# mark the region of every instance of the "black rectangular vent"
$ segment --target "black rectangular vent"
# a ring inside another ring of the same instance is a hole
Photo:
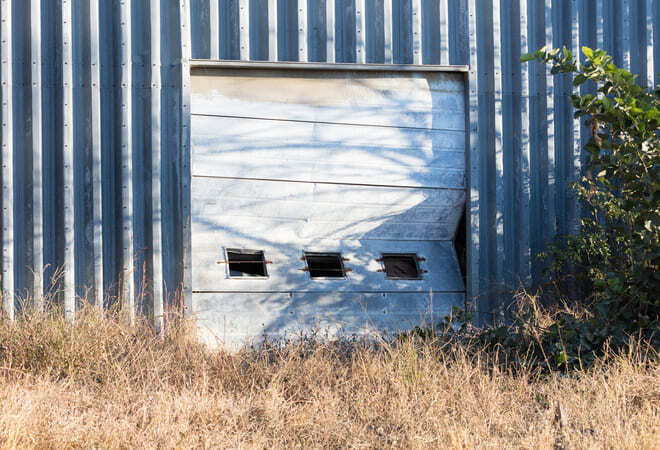
[[[227,260],[229,267],[229,271],[230,277],[267,277],[266,261],[265,260],[264,251],[258,250],[227,249]]]
[[[322,277],[335,278],[345,278],[345,271],[342,258],[340,253],[319,253],[305,252],[305,260],[307,264],[307,269],[311,278],[318,278]]]
[[[418,258],[416,254],[383,254],[381,260],[387,278],[396,279],[420,279],[421,275],[418,264]]]

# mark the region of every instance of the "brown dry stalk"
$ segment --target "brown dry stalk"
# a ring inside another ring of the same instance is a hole
[[[190,322],[179,321],[164,340],[145,323],[131,325],[119,315],[103,315],[91,310],[80,313],[74,326],[56,315],[33,314],[14,322],[0,320],[0,448],[174,448],[287,448],[654,448],[660,440],[660,367],[643,353],[634,351],[569,376],[535,374],[494,364],[494,357],[483,350],[426,342],[409,342],[376,346],[346,341],[325,343],[309,340],[274,349],[248,350],[235,354],[209,351],[195,343]]]

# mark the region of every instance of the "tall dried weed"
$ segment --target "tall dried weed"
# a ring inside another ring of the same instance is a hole
[[[0,320],[0,447],[70,448],[75,447],[126,448],[216,447],[449,448],[495,447],[574,448],[654,448],[660,440],[660,367],[642,346],[631,347],[628,354],[610,355],[587,370],[566,375],[528,370],[498,360],[498,353],[465,344],[436,340],[408,340],[377,344],[346,340],[326,342],[309,339],[230,354],[206,349],[194,340],[194,324],[184,320],[174,321],[165,335],[157,334],[147,322],[130,323],[120,312],[104,312],[85,306],[72,324],[55,313],[27,313],[15,321]]]

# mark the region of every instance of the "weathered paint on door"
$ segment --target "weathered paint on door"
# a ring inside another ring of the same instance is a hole
[[[430,323],[464,301],[465,289],[453,241],[465,204],[465,154],[466,148],[464,75],[460,73],[288,69],[284,70],[213,68],[195,68],[191,76],[192,202],[192,264],[193,314],[197,317],[203,341],[213,345],[237,346],[260,339],[265,334],[274,337],[317,327],[333,333],[395,332],[424,322]],[[231,278],[225,260],[226,248],[264,250],[267,264],[267,278]],[[303,252],[340,252],[345,259],[346,277],[338,279],[312,279],[304,270]],[[387,279],[378,260],[385,253],[417,253],[423,273],[420,280]]]

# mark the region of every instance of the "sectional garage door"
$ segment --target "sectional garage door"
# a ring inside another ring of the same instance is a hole
[[[366,71],[205,67],[195,67],[191,77],[192,187],[192,253],[193,307],[203,339],[210,344],[234,347],[269,336],[276,337],[306,329],[320,329],[332,333],[364,334],[374,332],[393,332],[437,320],[455,305],[464,306],[464,285],[453,241],[465,204],[465,114],[463,73],[446,72]]]

